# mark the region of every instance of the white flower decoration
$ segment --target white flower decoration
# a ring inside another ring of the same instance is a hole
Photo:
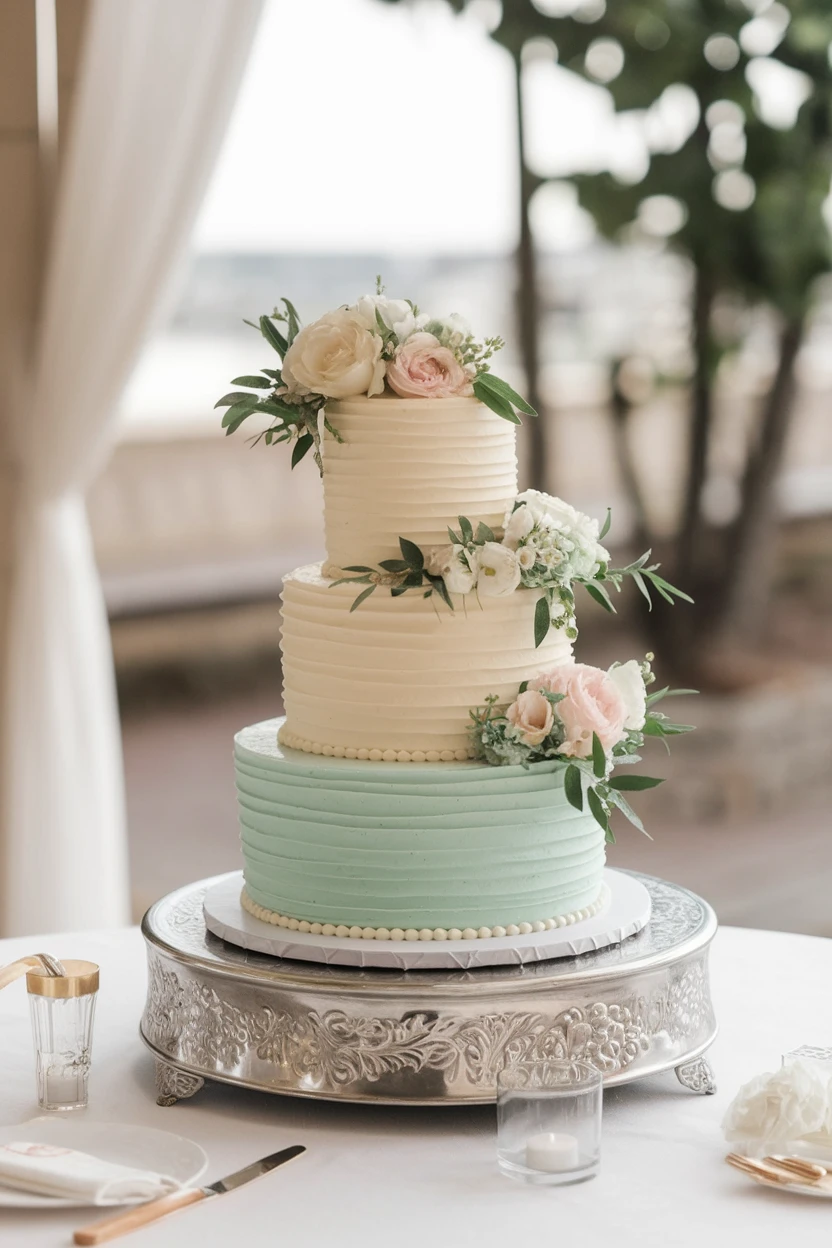
[[[511,595],[521,582],[521,570],[516,553],[504,545],[493,542],[486,542],[479,551],[479,570],[477,580],[477,590],[482,597],[501,597]]]
[[[430,574],[442,577],[449,593],[466,594],[473,589],[477,572],[477,559],[475,553],[467,551],[462,545],[448,545],[431,549],[427,557],[426,568]]]
[[[823,1130],[829,1109],[829,1082],[821,1071],[805,1062],[796,1061],[776,1072],[759,1075],[743,1086],[727,1110],[722,1125],[726,1140],[734,1142],[753,1141],[783,1144]]]
[[[640,731],[644,726],[646,714],[646,691],[641,667],[635,659],[622,664],[616,664],[608,669],[608,674],[618,688],[627,709],[627,717],[624,725],[626,729]]]

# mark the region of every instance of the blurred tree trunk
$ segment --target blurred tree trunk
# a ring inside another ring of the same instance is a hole
[[[632,513],[633,534],[632,541],[639,554],[653,545],[646,505],[636,469],[630,437],[630,420],[633,409],[633,403],[621,387],[620,376],[623,360],[615,360],[612,366],[610,376],[611,411],[613,430],[613,444],[619,476]]]
[[[541,307],[538,256],[530,221],[530,203],[539,181],[527,167],[525,155],[524,118],[521,57],[518,51],[514,56],[516,95],[516,114],[520,199],[520,235],[516,255],[517,309],[520,353],[526,380],[526,398],[540,415],[525,422],[529,457],[529,483],[532,488],[546,491],[548,478],[548,415],[545,410],[540,385],[540,325]]]
[[[701,498],[707,474],[708,456],[713,418],[712,365],[713,346],[710,323],[714,297],[714,285],[710,272],[700,264],[695,264],[692,318],[694,369],[690,398],[690,428],[688,469],[678,547],[677,574],[683,587],[694,586],[696,579],[697,561],[702,535]]]
[[[802,317],[785,323],[780,335],[777,370],[764,401],[756,445],[750,448],[742,488],[740,513],[729,541],[719,632],[723,639],[734,642],[758,638],[765,620],[775,566],[778,523],[776,487],[794,409],[796,360],[803,340],[805,325]]]

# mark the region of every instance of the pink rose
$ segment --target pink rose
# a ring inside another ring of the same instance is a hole
[[[623,738],[628,711],[623,698],[615,683],[605,671],[588,665],[575,663],[561,665],[529,682],[530,689],[544,689],[553,693],[562,693],[565,697],[557,703],[555,710],[565,729],[566,737],[559,751],[570,757],[585,758],[591,756],[593,731],[597,735],[607,753]]]
[[[524,743],[531,747],[539,746],[552,729],[554,721],[553,706],[541,692],[529,689],[519,694],[517,698],[507,709],[506,716],[510,723],[519,730]]]
[[[424,332],[418,332],[411,335],[397,351],[395,357],[388,365],[386,379],[391,388],[399,395],[406,398],[441,398],[472,393],[470,378],[451,350],[443,346],[434,335]]]

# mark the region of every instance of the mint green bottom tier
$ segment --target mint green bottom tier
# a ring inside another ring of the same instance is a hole
[[[279,719],[244,728],[235,738],[235,763],[246,889],[253,902],[277,914],[312,923],[394,929],[476,928],[547,921],[593,905],[600,895],[605,857],[604,834],[592,818],[568,805],[563,788],[564,765],[550,760],[530,767],[496,767],[476,762],[440,763],[376,763],[319,756],[277,746]]]

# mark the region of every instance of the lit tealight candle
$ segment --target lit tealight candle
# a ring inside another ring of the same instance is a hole
[[[526,1166],[530,1169],[551,1173],[568,1171],[577,1168],[579,1163],[578,1140],[569,1133],[544,1132],[530,1137],[526,1144]]]

